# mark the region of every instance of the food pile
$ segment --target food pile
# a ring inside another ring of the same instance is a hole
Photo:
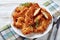
[[[21,31],[24,35],[32,33],[44,33],[45,29],[46,30],[50,23],[52,19],[52,17],[49,12],[48,12],[43,8],[42,8],[36,3],[24,3],[19,6],[17,7],[16,8],[13,13],[12,15],[13,19],[13,23],[14,27],[15,27],[21,30]]]

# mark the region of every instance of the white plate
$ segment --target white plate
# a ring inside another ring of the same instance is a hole
[[[11,22],[11,26],[16,33],[23,37],[30,38],[32,39],[35,38],[41,37],[48,33],[52,28],[53,22],[53,17],[52,20],[47,29],[43,34],[32,34],[34,33],[27,35],[22,34],[21,30],[16,28],[12,25],[12,24]],[[13,12],[12,10],[11,14]],[[49,12],[48,9],[47,11]],[[39,4],[39,3],[38,2],[38,4]],[[40,6],[41,6],[41,5],[40,4]],[[51,13],[51,15],[52,15],[52,14]]]

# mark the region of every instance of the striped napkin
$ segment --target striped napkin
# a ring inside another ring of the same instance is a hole
[[[30,39],[26,38],[20,36],[16,33],[15,33],[13,29],[12,29],[10,24],[6,25],[2,28],[0,28],[0,40],[28,40]],[[59,5],[58,5],[54,2],[55,1],[49,0],[42,4],[44,6],[54,15],[54,12],[55,13],[59,13]],[[49,40],[51,38],[48,39],[48,37],[49,35],[46,36],[41,38],[35,39],[37,40]],[[60,14],[55,14],[55,15],[59,15]]]

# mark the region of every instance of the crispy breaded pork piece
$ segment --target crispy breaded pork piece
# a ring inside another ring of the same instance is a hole
[[[26,26],[24,23],[22,30],[21,28],[23,34],[25,34],[23,35],[29,34],[33,32],[33,27],[29,26]]]
[[[12,15],[14,19],[16,19],[21,16],[24,16],[25,12],[29,9],[27,7],[23,7],[25,8],[19,12],[19,13],[15,11],[15,13],[14,11]]]
[[[34,9],[32,5],[26,12],[25,15],[25,21],[26,25],[29,25],[33,23],[33,17]]]

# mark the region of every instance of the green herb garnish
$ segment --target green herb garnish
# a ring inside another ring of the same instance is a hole
[[[30,6],[30,3],[25,3],[20,5],[28,7]]]
[[[39,20],[35,20],[37,21],[34,23],[36,23],[35,27],[38,27],[39,23]]]

